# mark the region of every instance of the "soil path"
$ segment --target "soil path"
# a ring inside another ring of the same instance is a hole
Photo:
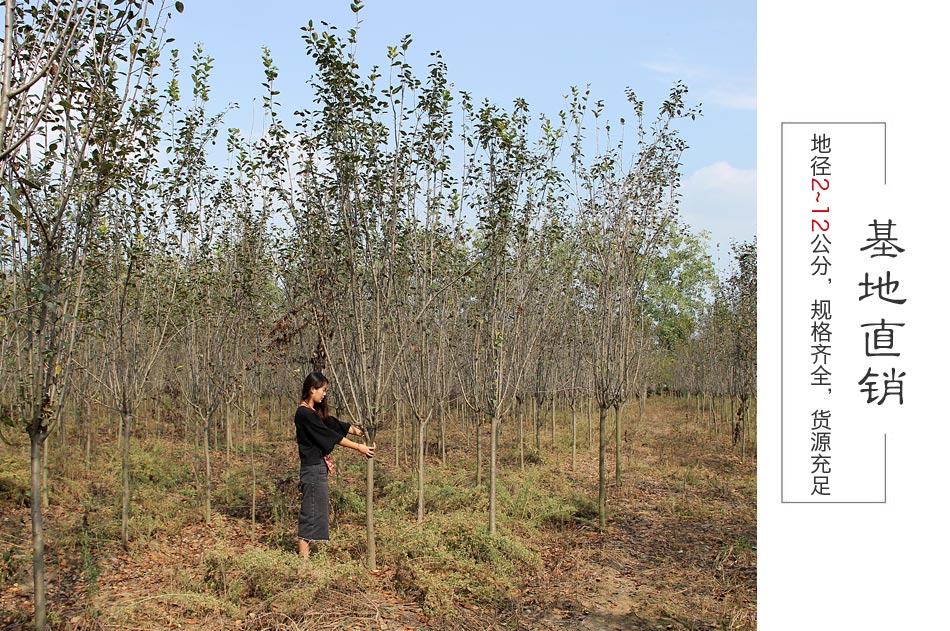
[[[660,630],[707,631],[721,629],[755,629],[755,527],[724,515],[721,520],[705,521],[682,520],[663,512],[660,499],[671,492],[646,481],[632,485],[631,489],[611,502],[612,519],[605,534],[582,529],[565,537],[570,543],[569,557],[558,557],[560,551],[552,548],[548,562],[552,578],[542,591],[546,593],[548,605],[535,622],[538,629],[579,629],[583,631]]]

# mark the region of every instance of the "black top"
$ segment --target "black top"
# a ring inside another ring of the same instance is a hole
[[[318,464],[322,458],[330,453],[333,449],[349,432],[350,424],[343,422],[330,415],[324,422],[313,409],[300,405],[297,409],[294,420],[296,428],[296,438],[302,466]]]

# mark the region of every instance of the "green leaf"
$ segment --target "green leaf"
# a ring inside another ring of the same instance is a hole
[[[176,1],[175,3],[175,7],[176,9],[179,13],[183,13],[184,11],[184,3],[180,1]]]
[[[16,203],[10,202],[9,209],[16,219],[19,225],[25,225],[24,219],[22,214],[19,209],[18,205]]]

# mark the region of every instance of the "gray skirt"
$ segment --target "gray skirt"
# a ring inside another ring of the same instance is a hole
[[[326,464],[321,460],[318,464],[302,466],[300,473],[301,506],[298,524],[298,538],[308,541],[329,541],[329,507],[328,472]]]

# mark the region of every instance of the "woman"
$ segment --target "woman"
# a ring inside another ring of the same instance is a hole
[[[328,467],[332,466],[328,456],[337,444],[356,450],[368,458],[374,457],[374,447],[349,440],[346,435],[364,436],[362,430],[329,415],[326,400],[328,380],[321,372],[312,372],[304,379],[300,402],[295,414],[296,437],[301,463],[300,481],[302,494],[301,507],[298,525],[298,552],[303,559],[309,558],[311,541],[329,541],[329,516]]]

